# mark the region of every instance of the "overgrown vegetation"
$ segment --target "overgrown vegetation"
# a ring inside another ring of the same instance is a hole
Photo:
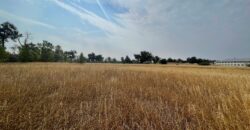
[[[81,65],[77,64],[49,63],[37,63],[35,64],[0,64],[0,129],[86,129],[154,129],[156,130],[163,129],[249,129],[250,127],[250,96],[249,92],[250,88],[250,69],[199,67],[191,66],[178,66],[166,67],[155,65],[125,65],[103,64],[89,64]]]

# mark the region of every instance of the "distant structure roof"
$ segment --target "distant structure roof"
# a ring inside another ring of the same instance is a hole
[[[235,58],[231,59],[219,60],[217,61],[224,61],[228,62],[232,61],[241,62],[248,62],[249,61],[250,63],[250,58],[243,58],[237,59],[239,58]]]

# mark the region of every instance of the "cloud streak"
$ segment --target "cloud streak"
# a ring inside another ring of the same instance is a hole
[[[110,18],[103,6],[99,0],[96,0],[97,3],[99,7],[102,11],[106,18],[106,19],[110,20]]]
[[[40,26],[50,29],[55,29],[56,27],[52,25],[45,23],[35,20],[19,16],[12,14],[2,10],[0,10],[0,17],[6,18],[7,19],[11,19],[9,18],[14,19],[20,21],[24,23],[28,23],[33,25]]]
[[[69,4],[67,4],[58,0],[54,0],[55,3],[60,7],[73,14],[77,16],[82,20],[84,21],[88,21],[91,24],[95,26],[109,34],[111,33],[115,33],[118,30],[122,28],[115,24],[102,18],[94,13],[89,11],[88,10],[73,3]]]

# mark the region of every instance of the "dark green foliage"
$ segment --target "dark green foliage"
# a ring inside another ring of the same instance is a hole
[[[31,43],[27,44],[25,44],[19,47],[19,58],[21,62],[28,62],[39,61],[40,57],[40,51],[39,47],[35,44]]]
[[[95,53],[91,52],[93,53],[88,54],[88,61],[91,62],[95,62],[96,60],[96,58]]]
[[[168,58],[168,60],[166,61],[171,62],[176,62],[176,59]]]
[[[5,47],[0,46],[0,62],[4,62],[7,61],[8,57],[8,53],[5,51]]]
[[[76,53],[78,53],[74,50],[70,50],[72,51],[68,51],[64,52],[64,55],[66,60],[65,61],[73,62],[74,61],[76,57]]]
[[[250,67],[250,64],[247,64],[247,67]]]
[[[189,58],[187,58],[187,62],[192,64],[196,64],[194,63],[201,65],[211,65],[212,61],[205,59],[204,59],[193,57]]]
[[[112,63],[112,58],[111,57],[107,57],[105,60],[105,63]]]
[[[160,62],[160,64],[167,64],[167,59],[161,59]]]
[[[208,66],[212,64],[208,61],[203,61],[197,64],[204,66]]]
[[[102,55],[98,55],[95,57],[96,61],[96,62],[101,63],[103,62],[104,58]]]
[[[121,62],[124,63],[125,63],[125,61],[124,57],[121,57]]]
[[[85,63],[86,62],[86,58],[84,57],[83,53],[80,53],[79,60],[78,59],[79,63]]]
[[[126,56],[124,62],[129,64],[133,63],[132,62],[129,56]]]
[[[105,58],[101,55],[96,55],[95,53],[91,53],[89,54],[88,55],[88,60],[89,62],[93,62],[102,63],[104,59]]]
[[[58,46],[55,46],[54,60],[56,62],[60,62],[64,61],[64,53],[61,47],[62,46],[56,45]]]
[[[18,62],[19,60],[19,55],[15,54],[9,54],[8,61],[6,62]]]
[[[20,35],[17,29],[13,24],[8,22],[5,22],[1,24],[0,27],[0,39],[1,47],[5,48],[5,42],[8,42],[8,39],[10,39],[14,41],[18,38],[22,36],[21,33]]]
[[[117,59],[115,58],[113,58],[111,63],[118,63]]]
[[[41,61],[44,62],[52,62],[54,59],[54,50],[53,52],[54,47],[53,44],[47,41],[43,41],[43,42],[38,44],[41,51]]]
[[[154,56],[153,59],[154,64],[159,63],[159,62],[161,58],[158,56]]]
[[[145,51],[141,51],[140,54],[135,54],[134,56],[136,60],[140,63],[151,63],[153,59],[153,55],[149,52]]]
[[[187,62],[192,64],[197,63],[197,58],[195,57],[190,57],[192,58],[187,58]]]

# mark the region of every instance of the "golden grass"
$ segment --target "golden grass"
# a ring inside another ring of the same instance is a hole
[[[0,129],[87,129],[154,129],[158,130],[187,129],[250,129],[250,69],[233,68],[213,67],[178,66],[172,65],[123,65],[101,64],[78,64],[35,63],[31,64],[0,64]]]

